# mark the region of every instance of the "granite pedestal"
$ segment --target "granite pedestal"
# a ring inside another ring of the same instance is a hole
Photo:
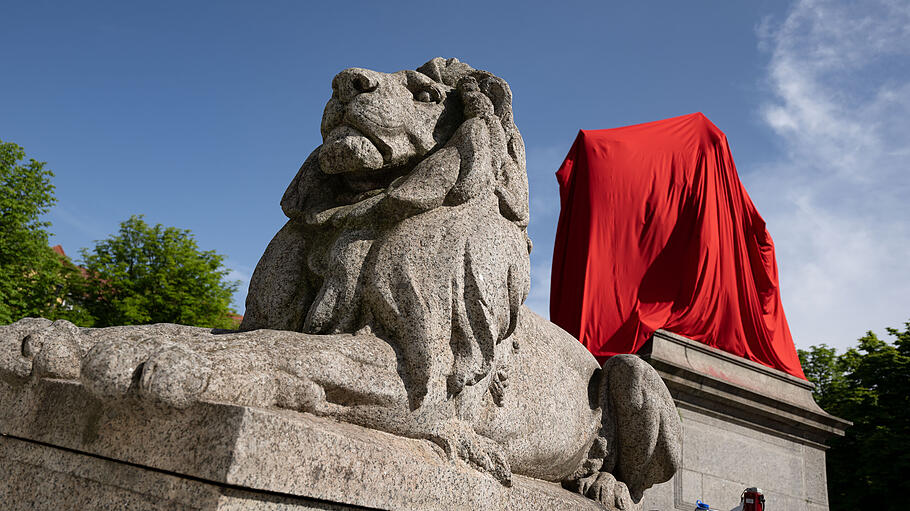
[[[458,461],[450,461],[430,442],[413,440],[305,414],[214,403],[199,403],[185,410],[153,406],[136,400],[114,404],[98,402],[77,383],[59,380],[46,380],[16,388],[0,382],[0,510],[180,509],[233,510],[439,509],[602,510],[602,506],[555,484],[515,475],[511,489]]]
[[[680,414],[683,430],[681,467],[672,479],[649,490],[643,500],[645,510],[676,511],[692,511],[698,498],[714,509],[731,510],[739,504],[741,492],[747,487],[758,486],[764,491],[768,509],[792,511],[828,511],[825,465],[825,439],[835,435],[842,435],[850,423],[825,412],[816,404],[811,395],[812,383],[660,329],[638,353],[658,371],[672,394]]]

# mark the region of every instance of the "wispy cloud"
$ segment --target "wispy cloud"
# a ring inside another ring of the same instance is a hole
[[[783,300],[798,347],[825,342],[842,348],[850,345],[866,330],[900,325],[910,318],[910,205],[907,199],[910,188],[910,68],[910,3],[903,1],[832,2],[813,0],[797,0],[782,23],[764,22],[758,31],[761,44],[769,52],[768,81],[772,95],[761,106],[761,118],[780,139],[784,157],[743,177],[767,223],[777,245]]]
[[[63,223],[70,229],[76,231],[85,237],[88,237],[93,240],[99,240],[105,238],[108,234],[104,232],[104,229],[87,216],[80,213],[71,211],[58,203],[49,212],[48,217],[52,224]]]

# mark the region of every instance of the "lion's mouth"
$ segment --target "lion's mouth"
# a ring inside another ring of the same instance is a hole
[[[409,170],[407,166],[398,166],[390,168],[375,170],[368,170],[349,172],[337,175],[340,182],[342,191],[337,198],[340,204],[354,204],[379,194],[386,190],[396,179],[407,174]]]

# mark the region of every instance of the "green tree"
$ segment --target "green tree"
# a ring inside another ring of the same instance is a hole
[[[835,511],[870,507],[887,510],[904,510],[907,506],[903,502],[910,489],[910,480],[905,475],[910,472],[910,363],[910,321],[903,331],[887,328],[888,335],[894,338],[893,344],[879,338],[871,331],[858,340],[858,345],[837,356],[835,350],[824,345],[814,346],[807,351],[799,350],[800,358],[809,380],[816,384],[815,397],[820,406],[830,413],[854,422],[843,437],[832,438],[826,457],[830,510]]]
[[[30,159],[25,162],[25,150],[16,144],[0,142],[0,324],[4,324],[29,316],[43,316],[51,319],[66,318],[83,325],[90,324],[92,319],[79,308],[70,291],[70,285],[81,278],[79,271],[67,260],[49,248],[47,227],[51,224],[40,219],[56,201],[52,182],[53,172],[45,167],[45,163]]]
[[[238,283],[225,280],[229,270],[223,267],[224,257],[212,251],[201,251],[189,230],[147,224],[140,214],[121,223],[119,233],[97,243],[91,251],[82,248],[83,263],[88,276],[84,293],[86,299],[85,306],[96,320],[96,326],[109,326],[166,322],[208,327],[232,328],[235,324],[228,316],[235,313],[229,307]]]

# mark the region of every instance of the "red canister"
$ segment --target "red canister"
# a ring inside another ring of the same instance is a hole
[[[751,487],[744,490],[741,496],[741,507],[742,511],[765,511],[765,498],[760,488],[755,487]]]

